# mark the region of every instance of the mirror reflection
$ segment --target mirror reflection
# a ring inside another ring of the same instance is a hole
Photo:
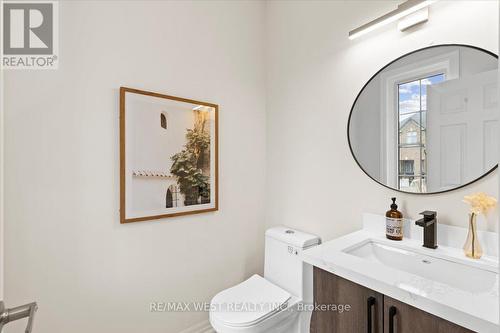
[[[498,58],[493,54],[475,47],[446,45],[427,48],[407,55],[391,63],[373,77],[359,94],[352,108],[348,128],[349,141],[353,155],[360,166],[371,178],[384,185],[400,191],[418,193],[434,193],[455,189],[476,180],[491,171],[497,165],[499,149],[498,142]]]

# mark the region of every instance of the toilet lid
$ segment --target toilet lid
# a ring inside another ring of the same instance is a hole
[[[291,296],[288,292],[275,285],[258,275],[254,275],[245,281],[235,286],[225,290],[216,295],[212,300],[211,305],[211,315],[219,321],[232,326],[249,326],[263,320],[286,307],[287,303]]]

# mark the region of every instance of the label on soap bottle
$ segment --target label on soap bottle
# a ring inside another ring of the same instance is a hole
[[[404,236],[403,235],[403,219],[401,218],[392,218],[386,217],[386,235],[399,238]]]

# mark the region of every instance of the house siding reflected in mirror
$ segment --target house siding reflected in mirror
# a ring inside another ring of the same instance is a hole
[[[497,166],[499,149],[498,92],[498,56],[488,51],[467,45],[438,45],[412,52],[390,63],[373,76],[358,95],[351,110],[348,127],[348,137],[351,150],[356,161],[366,174],[379,183],[392,189],[412,193],[437,193],[455,189],[475,181],[492,171]]]

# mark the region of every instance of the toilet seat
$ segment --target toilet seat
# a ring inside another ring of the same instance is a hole
[[[253,326],[282,311],[287,307],[292,295],[284,290],[258,275],[254,275],[245,281],[235,286],[225,290],[219,293],[212,299],[210,315],[211,319],[226,326],[237,328]]]

